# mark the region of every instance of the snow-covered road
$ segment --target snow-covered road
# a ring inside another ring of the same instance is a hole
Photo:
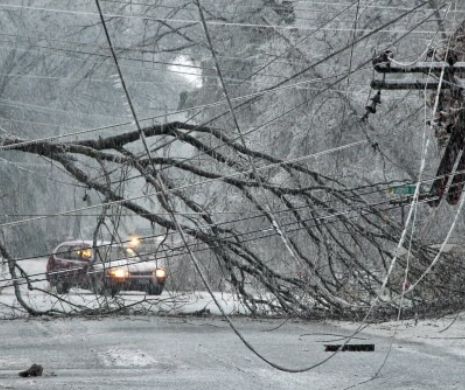
[[[413,322],[391,323],[368,327],[354,342],[375,343],[375,352],[341,353],[322,366],[303,374],[290,374],[274,370],[260,361],[246,350],[224,321],[217,319],[208,319],[146,316],[120,316],[96,319],[24,320],[0,320],[0,388],[21,389],[166,389],[343,389],[362,382],[356,389],[464,389],[465,378],[465,321],[458,320],[444,333],[451,320],[421,321],[417,326]],[[326,342],[342,342],[340,335],[349,335],[355,328],[356,324],[344,323],[257,321],[236,318],[240,328],[250,342],[269,358],[287,367],[300,367],[317,363],[329,355],[323,350]],[[150,298],[150,313],[191,313],[207,307],[214,314],[217,310],[206,293],[176,294],[164,292],[162,296]],[[65,310],[67,306],[38,291],[29,292],[24,285],[23,293],[29,303],[40,309],[53,306]],[[13,290],[10,286],[0,294],[0,313],[4,319],[14,312],[9,306],[16,305]],[[78,304],[97,305],[99,297],[81,290],[73,290],[64,297]],[[17,376],[19,371],[29,367],[33,363],[43,364],[45,377],[24,379]],[[33,279],[39,279],[44,269],[46,258],[22,263]],[[241,309],[231,295],[217,293],[228,312],[237,313]],[[147,297],[140,293],[126,293],[119,296],[120,303],[128,304]],[[379,368],[393,343],[391,354],[379,378],[367,382]],[[47,288],[47,282],[37,281],[35,287]],[[395,338],[391,337],[397,326]]]
[[[376,330],[378,334],[361,333],[358,342],[375,342],[376,352],[342,352],[324,365],[304,374],[290,374],[274,370],[249,353],[223,321],[216,319],[141,317],[116,317],[100,319],[35,320],[1,321],[0,389],[145,389],[235,389],[342,389],[370,378],[381,365],[390,347],[389,331]],[[454,340],[455,350],[450,349],[447,344],[435,345],[405,337],[393,344],[392,352],[379,379],[360,385],[356,389],[462,389],[465,382],[465,357],[457,352],[465,341]],[[295,367],[315,363],[328,356],[324,349],[324,344],[339,339],[339,334],[349,334],[348,330],[333,324],[293,322],[289,321],[279,327],[280,321],[257,321],[237,319],[238,325],[250,342],[269,358],[286,366]],[[43,378],[19,378],[16,373],[34,363],[42,364],[45,369]],[[426,324],[423,331],[432,335],[440,329]]]

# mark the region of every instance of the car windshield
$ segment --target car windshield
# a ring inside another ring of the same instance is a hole
[[[98,254],[97,259],[98,261],[107,262],[119,260],[136,256],[135,252],[131,249],[120,246],[107,246],[101,247],[97,249]]]

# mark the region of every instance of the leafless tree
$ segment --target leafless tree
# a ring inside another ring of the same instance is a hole
[[[32,140],[9,131],[0,134],[0,150],[17,155],[21,152],[53,164],[60,174],[93,196],[93,204],[76,204],[61,216],[94,210],[90,231],[94,234],[94,242],[102,230],[113,239],[121,225],[121,217],[145,220],[155,233],[170,237],[170,250],[159,250],[158,256],[172,258],[177,268],[193,269],[188,262],[189,250],[199,254],[200,264],[207,268],[207,258],[217,260],[209,280],[221,278],[237,292],[249,310],[310,317],[320,314],[353,317],[364,315],[380,295],[394,252],[405,232],[412,247],[409,274],[414,281],[428,268],[435,251],[426,247],[398,222],[398,207],[392,205],[385,194],[399,175],[414,179],[416,166],[387,152],[377,118],[368,124],[359,122],[365,102],[350,89],[351,83],[366,83],[366,73],[359,73],[371,62],[370,43],[377,46],[399,42],[436,12],[421,9],[413,22],[402,19],[414,11],[406,11],[399,16],[366,13],[361,16],[357,9],[355,27],[348,41],[341,43],[337,30],[348,27],[332,13],[321,27],[306,32],[299,17],[308,17],[309,11],[295,9],[290,1],[211,2],[198,7],[207,19],[203,25],[198,21],[199,10],[190,2],[179,2],[169,10],[165,5],[105,2],[103,15],[113,38],[113,52],[120,63],[128,85],[126,96],[111,84],[97,87],[95,75],[105,78],[115,74],[115,64],[94,8],[86,14],[85,26],[76,24],[69,27],[70,36],[77,36],[83,40],[76,46],[69,42],[59,49],[74,55],[85,51],[85,60],[73,79],[66,83],[68,109],[88,109],[89,116],[102,115],[89,130],[71,132],[66,136],[32,137]],[[464,268],[458,262],[453,267],[438,266],[416,290],[415,299],[426,307],[441,305],[446,293],[450,306],[461,306],[460,277]],[[187,82],[180,88],[169,80],[167,89],[147,88],[152,81],[142,66],[166,66],[175,73],[191,73],[203,87],[194,87]],[[400,256],[387,282],[392,297],[376,308],[379,315],[394,315],[402,292],[402,280],[407,259]],[[132,96],[136,116],[143,125],[139,132],[132,117],[113,126],[114,134],[103,131],[105,115],[116,115]],[[1,244],[20,300],[20,262]],[[157,115],[150,115],[152,102],[179,101],[178,109],[158,108]],[[394,31],[394,40],[375,35],[395,24],[401,32]],[[31,218],[7,222],[5,228],[31,223]],[[88,38],[99,36],[91,51]],[[189,241],[182,244],[181,229]],[[408,113],[415,118],[417,106]],[[338,88],[347,79],[347,89]],[[208,31],[213,39],[204,39]],[[389,162],[389,154],[398,164]]]

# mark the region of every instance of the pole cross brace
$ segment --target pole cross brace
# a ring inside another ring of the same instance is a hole
[[[431,73],[436,74],[440,73],[444,70],[449,73],[453,73],[457,75],[461,74],[465,76],[465,62],[457,62],[452,65],[446,62],[418,62],[413,65],[400,65],[390,62],[385,62],[383,63],[375,64],[374,68],[376,72],[385,74],[388,73],[418,73],[429,74]]]
[[[370,85],[372,89],[379,90],[437,90],[439,87],[439,82],[411,81],[391,81],[377,80],[373,80]],[[463,87],[458,85],[442,81],[441,89],[461,89],[462,91]]]

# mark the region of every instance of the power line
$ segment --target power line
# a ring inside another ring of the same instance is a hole
[[[171,214],[173,221],[180,235],[184,245],[195,268],[208,292],[224,318],[228,323],[231,329],[248,349],[260,359],[272,367],[281,371],[297,373],[309,371],[330,360],[336,353],[332,354],[328,358],[320,360],[319,362],[303,368],[289,368],[274,362],[258,351],[242,334],[220,304],[214,294],[211,286],[207,278],[203,272],[197,259],[189,247],[185,237],[182,225],[178,223],[176,216]],[[200,2],[200,0],[195,0],[204,31],[211,51],[229,108],[244,147],[246,146],[244,138],[236,117],[235,112],[230,99],[222,77],[221,69],[216,58],[207,25]],[[129,95],[124,83],[124,80],[120,71],[116,56],[112,49],[114,60],[118,70],[135,123],[140,133],[143,144],[149,159],[151,159],[149,150],[146,143],[144,133],[140,126]],[[265,208],[269,217],[272,221],[273,229],[280,235],[293,258],[296,256],[293,250],[289,245],[280,227],[272,214]],[[167,210],[171,212],[172,206],[166,194],[163,181],[160,180],[161,195],[166,203]],[[111,49],[111,42],[106,27],[105,21],[99,4],[99,0],[95,0],[99,11],[101,20],[105,30],[110,47]],[[260,177],[256,174],[257,169],[251,156],[247,155],[253,174],[257,179],[261,188]],[[329,296],[333,297],[332,293],[329,290]],[[416,194],[417,195],[419,186],[417,187]],[[326,288],[323,284],[323,292]],[[463,204],[462,200],[460,208]],[[316,285],[320,288],[319,284]]]
[[[63,138],[70,136],[74,136],[108,129],[116,127],[120,127],[130,125],[133,123],[129,121],[115,124],[77,131],[54,136],[27,140],[10,145],[0,145],[0,150],[6,150],[41,142],[48,142]],[[323,79],[319,78],[318,79],[308,80],[280,87],[268,89],[245,95],[237,96],[230,99],[234,101],[256,97],[268,93],[272,93],[277,91],[286,90],[312,83],[319,83]],[[185,109],[173,111],[154,116],[139,119],[142,121],[147,121],[177,114],[191,111],[196,109],[212,107],[225,104],[227,103],[223,101],[217,101],[219,102],[208,103],[190,107]],[[333,90],[337,92],[345,92],[337,90]],[[8,101],[12,104],[13,104],[13,101]],[[315,90],[320,91],[320,88]]]
[[[242,336],[234,326],[232,322],[224,312],[218,303],[210,287],[208,282],[205,278],[194,255],[190,250],[184,238],[182,227],[177,222],[176,218],[173,213],[172,218],[180,234],[192,260],[194,265],[213,299],[224,316],[228,321],[231,327],[241,339],[247,347],[266,362],[276,368],[288,371],[303,371],[301,370],[287,369],[273,363],[257,352]],[[149,152],[145,141],[144,134],[139,124],[128,93],[124,83],[124,80],[121,74],[115,54],[112,48],[114,60],[119,72],[121,81],[127,97],[134,119],[135,123],[137,126],[149,158],[150,160],[150,152]],[[102,12],[100,8],[98,0],[95,1],[99,10],[101,20],[111,49],[111,41],[109,38]],[[165,192],[163,183],[161,182],[162,195],[165,197]],[[199,4],[198,4],[200,13],[202,12]],[[228,98],[228,102],[231,108],[231,104]],[[305,371],[310,368],[306,368]]]
[[[304,70],[288,78],[285,82],[305,72],[314,67],[324,60],[320,60],[308,67]],[[331,58],[337,54],[347,49],[347,47],[345,47],[336,51],[325,57],[325,60]],[[274,89],[273,87],[255,94],[247,95],[247,97],[253,96],[273,91]],[[125,125],[130,125],[132,122],[126,122],[128,123],[106,126],[98,129],[111,128],[116,126]],[[201,107],[209,107],[214,106],[220,104],[224,104],[227,102],[217,102],[209,104],[203,105]],[[157,116],[148,118],[142,118],[141,120],[155,119],[158,117],[164,117],[167,115],[174,114],[173,113],[166,113],[162,115]],[[39,141],[33,141],[35,140],[28,141],[24,141],[31,143],[54,139],[58,139],[56,137],[52,137],[54,138],[42,139]],[[179,110],[174,113],[186,112],[194,109],[194,107],[184,110]],[[368,37],[364,36],[351,44],[355,44]],[[70,135],[81,134],[88,131],[83,131],[81,132],[76,132]],[[282,82],[275,85],[274,87],[278,87],[284,83]],[[398,20],[399,18],[394,19],[394,20],[387,24],[388,25]],[[7,148],[4,146],[0,146],[0,150]],[[234,100],[239,99],[236,97],[231,99]],[[430,18],[428,16],[424,21]],[[373,35],[370,33],[368,36]],[[93,131],[92,129],[87,132]],[[351,45],[347,46],[351,48]],[[239,97],[242,98],[247,98],[245,97]],[[62,136],[67,136],[66,134]]]
[[[347,2],[329,2],[301,0],[294,0],[293,3],[315,4],[317,7],[308,8],[306,7],[293,6],[292,8],[296,10],[310,11],[314,8],[316,12],[332,13],[338,11],[329,11],[320,6],[337,7],[343,7],[352,4]],[[376,9],[398,11],[408,11],[412,9],[411,7],[387,6],[376,4],[378,0],[361,2],[361,6],[370,9]],[[153,4],[141,2],[116,0],[101,0],[107,3],[118,3],[128,5],[138,5],[154,7]],[[237,9],[256,9],[251,6],[238,4],[234,6]],[[459,13],[465,13],[463,9],[456,8],[458,9],[450,12],[450,14]],[[274,5],[269,9],[286,9],[284,6]],[[158,7],[164,8],[169,6],[159,5],[158,3],[155,7]],[[222,10],[222,12],[227,12],[226,10]],[[175,8],[173,6],[168,8]]]
[[[416,206],[419,202],[420,184],[417,184],[415,190],[414,196],[413,196],[410,209],[407,218],[404,229],[402,230],[399,242],[383,281],[381,287],[377,293],[375,299],[370,302],[368,310],[362,320],[362,324],[366,323],[374,308],[379,302],[382,294],[389,280],[398,256],[398,252],[403,246],[407,233],[409,223],[414,211],[416,217]],[[427,140],[424,144],[424,152],[421,161],[419,172],[419,179],[421,179],[424,170],[429,140],[426,136],[426,119],[425,121],[423,136],[423,141]],[[437,107],[441,87],[439,86],[437,92],[435,106],[433,110],[433,117]],[[448,13],[452,5],[450,1],[447,9]],[[357,332],[363,327],[360,324],[356,332]],[[402,299],[399,306],[399,316],[401,308]],[[410,246],[413,238],[411,234],[410,239]],[[460,207],[461,210],[463,203],[463,198]],[[450,40],[449,38],[448,46],[449,48]],[[430,45],[432,44],[433,40],[431,40]],[[425,110],[425,118],[426,116],[426,108]],[[434,11],[437,12],[438,8]],[[443,70],[441,77],[444,73]],[[453,223],[455,225],[455,219]]]
[[[113,81],[110,77],[105,79],[85,78],[71,77],[49,76],[22,74],[0,74],[0,77],[9,78],[20,78],[44,80],[60,80],[81,81],[107,83],[113,83]],[[135,84],[143,84],[164,85],[176,88],[183,87],[187,89],[189,81],[181,82],[169,82],[144,80],[144,81],[130,80]],[[233,86],[239,86],[246,82],[253,85],[268,85],[273,83],[270,81],[249,81],[249,78],[224,78],[232,81],[226,85]],[[328,79],[337,77],[341,74],[334,74],[315,79],[304,81],[307,83],[318,83]],[[266,77],[280,79],[284,79],[288,77],[283,75],[271,75],[267,74]],[[82,113],[87,115],[111,117],[111,115],[94,114],[81,112],[77,111],[76,113]],[[198,75],[198,79],[210,78],[214,78],[217,76]],[[67,113],[76,111],[68,111],[57,109],[51,109],[45,108],[48,110]],[[202,87],[197,88],[204,90],[209,88],[214,90],[215,86]],[[360,82],[351,83],[353,84],[363,86],[368,84]],[[187,75],[197,76],[197,74],[181,72],[182,74]],[[38,107],[47,107],[30,104],[27,105]],[[26,105],[22,101],[16,104],[19,105]],[[16,102],[6,99],[2,99],[3,101],[12,102]],[[158,69],[162,72],[170,70]],[[68,88],[67,86],[63,86],[64,88]],[[265,67],[269,64],[268,62]]]
[[[316,158],[326,154],[366,144],[369,141],[363,140],[323,151],[305,156],[276,163],[271,164],[257,168],[257,170],[269,169],[275,167],[286,165],[312,158]],[[134,197],[118,200],[108,202],[104,202],[94,205],[65,211],[55,214],[56,216],[81,211],[87,210],[103,206],[121,204],[132,201],[139,200],[159,195],[158,190],[157,192],[148,194],[140,195]],[[229,175],[225,175],[214,179],[210,179],[191,184],[173,188],[167,190],[167,192],[171,192],[179,190],[193,187],[229,178],[250,174],[250,170],[246,171],[238,172]],[[0,228],[9,226],[13,226],[34,221],[41,220],[48,217],[37,217],[6,223],[0,224]]]
[[[389,201],[380,201],[369,204],[364,204],[359,207],[342,209],[336,213],[303,219],[290,222],[283,224],[283,226],[289,226],[297,224],[301,224],[307,222],[325,220],[332,218],[349,215],[353,211],[358,211],[389,203]],[[276,233],[273,228],[268,227],[265,229],[261,228],[257,230],[251,230],[244,232],[237,232],[232,235],[225,237],[220,237],[221,240],[245,236],[259,232],[272,231]],[[17,258],[13,259],[17,262],[47,257],[53,254],[63,254],[67,251],[56,252],[39,255]],[[217,226],[222,226],[228,224],[245,221],[266,216],[264,214],[260,214],[252,217],[247,217],[232,221],[220,222],[214,224]],[[165,234],[155,234],[139,237],[140,240],[143,241],[155,238],[162,238],[166,236]],[[290,212],[309,207],[305,206],[301,208],[281,210],[277,213]],[[98,248],[106,248],[111,246],[114,244],[100,244],[95,247]],[[168,249],[165,251],[170,251],[184,248],[180,246],[174,248]],[[131,240],[120,241],[119,244],[127,244],[131,242]],[[388,210],[402,208],[398,205],[388,208]],[[312,208],[311,212],[321,211],[320,209],[314,210]],[[173,231],[168,235],[173,235],[177,232]],[[360,214],[358,214],[352,218],[358,218]],[[191,229],[195,231],[201,231],[201,229]],[[204,225],[205,229],[211,225]],[[245,242],[253,240],[253,238],[246,240]],[[430,200],[420,201],[422,203]],[[334,210],[331,206],[327,208]],[[194,243],[191,245],[198,245],[198,243]],[[381,209],[383,212],[385,209]]]
[[[255,233],[266,232],[272,231],[272,233],[258,237],[249,237],[243,240],[230,242],[233,244],[241,244],[261,239],[272,237],[276,235],[276,232],[271,228],[267,228],[238,233],[227,237],[219,237],[218,239],[222,240],[239,237],[248,236]],[[176,252],[175,254],[157,257],[157,260],[163,260],[168,258],[181,256],[186,254],[186,252],[179,252],[179,250],[184,248],[184,244],[176,247],[159,250],[156,253],[167,252]],[[334,214],[318,217],[314,217],[300,221],[295,221],[283,224],[284,227],[318,220],[328,220],[326,219],[340,216],[345,214]],[[329,222],[321,223],[286,230],[286,233],[301,231],[312,227],[336,223],[339,221],[331,221]],[[44,255],[12,259],[16,262],[45,258],[55,253],[49,253]],[[131,263],[129,261],[128,265],[149,262],[155,262],[152,258]],[[153,238],[164,237],[163,233],[158,235],[140,237],[141,240]],[[364,214],[361,213],[351,217],[347,217],[347,219],[359,218],[362,214],[362,216],[371,214],[368,212]],[[388,211],[398,209],[402,206],[393,206],[380,211]],[[116,244],[101,244],[96,246],[96,248],[104,248]],[[194,247],[199,245],[203,245],[206,243],[191,242],[189,246]],[[55,273],[65,273],[78,270],[78,268],[69,270],[59,271]],[[205,248],[193,250],[199,252],[210,250],[208,246]],[[27,276],[38,276],[45,275],[45,272],[33,274]],[[4,279],[0,279],[0,282],[14,280],[11,278],[6,278]],[[419,201],[418,204],[430,202],[430,199],[427,200]],[[120,267],[120,265],[106,267],[105,269]],[[39,280],[31,280],[31,282],[43,281],[47,280],[46,278]],[[120,244],[131,242],[130,240],[120,242]],[[152,254],[153,252],[142,253],[142,255]],[[22,276],[21,278],[17,278],[17,280],[26,279]],[[58,252],[55,254],[65,253],[67,252]],[[115,260],[124,260],[122,258]],[[349,212],[354,210],[349,209]],[[217,238],[213,238],[212,239],[217,240]],[[9,286],[1,286],[5,287]]]
[[[419,181],[407,181],[409,180],[391,182],[388,186],[385,185],[389,183],[376,183],[360,187],[347,189],[341,189],[339,193],[354,193],[354,195],[345,198],[361,197],[388,191],[404,187],[407,185],[415,185],[419,183],[423,184],[430,183],[440,178],[444,178],[450,175],[446,174],[427,179],[423,179]],[[0,217],[33,217],[37,216],[52,217],[97,217],[101,215],[100,213],[96,214],[61,214],[59,215],[50,213],[9,214],[5,213],[0,215]],[[263,214],[259,214],[254,216],[242,218],[230,221],[220,222],[214,223],[217,225],[221,225],[239,222],[266,216]],[[208,214],[213,215],[242,214],[246,211],[229,212],[222,211],[208,211]],[[277,213],[289,212],[308,208],[311,206],[302,206],[300,207],[289,208],[273,211]],[[125,214],[119,213],[113,215],[128,217],[152,215],[152,213],[133,213]],[[176,212],[177,215],[200,216],[204,213]],[[312,209],[312,212],[325,210],[334,208],[329,206],[325,208]],[[375,188],[375,190],[357,193],[355,191],[366,189],[370,189],[371,188]],[[465,173],[465,169],[461,171],[456,171],[454,175],[456,176]],[[452,187],[457,186],[465,181],[460,181],[450,186]],[[155,215],[167,215],[169,214],[156,212]],[[393,185],[394,182],[401,182],[401,184]],[[112,214],[107,213],[106,216],[111,216]],[[40,258],[47,255],[39,256]],[[82,188],[88,188],[83,186]],[[390,200],[385,202],[391,202]],[[330,202],[325,202],[329,204]]]
[[[248,23],[218,21],[208,20],[207,24],[215,26],[226,26],[246,28],[267,28],[287,30],[292,30],[311,31],[317,29],[318,27],[291,26]],[[20,5],[10,5],[0,4],[0,8],[28,10],[50,12],[70,15],[91,16],[98,16],[97,13],[86,11],[72,11],[68,10],[44,7],[37,7]],[[138,19],[162,22],[185,23],[193,23],[200,24],[200,20],[190,19],[160,18],[153,18],[142,15],[128,15],[109,13],[103,13],[104,17],[113,18]],[[367,33],[373,32],[394,33],[404,33],[409,30],[385,30],[376,28],[374,29],[360,29],[359,27],[358,31],[363,31]],[[335,31],[348,32],[353,31],[353,28],[324,28],[323,31]],[[415,31],[410,33],[419,34],[432,34],[436,32],[431,30],[429,31]],[[410,13],[420,8],[418,6],[410,9],[405,13]]]
[[[78,182],[75,183],[63,181],[61,180],[55,179],[49,176],[39,172],[38,171],[29,169],[23,166],[19,163],[7,160],[3,158],[0,158],[0,163],[5,163],[14,167],[17,169],[33,175],[38,176],[44,177],[47,179],[46,180],[60,184],[71,186],[77,188],[88,188]],[[5,214],[0,214],[0,216],[5,216]]]
[[[430,178],[421,180],[423,181],[409,182],[407,181],[397,185],[391,185],[380,188],[378,187],[389,183],[378,183],[345,190],[340,190],[340,193],[354,193],[353,195],[345,196],[345,199],[359,197],[359,198],[393,189],[402,187],[409,184],[414,184],[431,182],[441,177]],[[346,208],[339,210],[332,206],[322,207],[315,209],[311,209],[311,213],[330,210],[348,212],[363,209],[370,206],[385,204],[391,202],[391,200],[384,200],[369,204],[362,203],[361,206]],[[252,216],[248,216],[220,222],[215,222],[214,226],[222,226],[264,217],[267,215],[261,213]],[[292,212],[311,208],[311,205],[303,205],[297,207],[274,210],[275,213],[279,214]],[[102,214],[74,214],[58,215],[50,213],[48,214],[39,214],[38,216],[57,217],[78,216],[99,216]],[[215,212],[209,211],[208,215],[242,214],[246,213],[245,211],[235,212]],[[50,252],[42,255],[37,255],[33,257],[17,258],[14,260],[19,261],[49,256]],[[139,213],[125,214],[118,213],[117,215],[126,216],[139,216],[152,215],[152,213]],[[138,237],[142,240],[153,238],[163,237],[164,235],[150,235],[148,236]],[[202,213],[193,213],[175,212],[179,215],[202,215]],[[376,189],[368,192],[355,193],[355,191],[368,189],[376,187]],[[211,225],[197,225],[197,229],[208,228]],[[465,172],[465,171],[458,171],[454,174],[459,175]],[[464,182],[459,182],[450,186],[458,186]],[[157,215],[168,215],[165,213],[153,213]],[[10,216],[7,214],[0,214],[0,216]],[[169,236],[177,232],[168,233]],[[324,202],[329,205],[331,201]],[[127,243],[131,240],[120,242]],[[28,216],[37,216],[32,214]],[[107,216],[112,215],[107,213]]]
[[[110,128],[115,126],[113,125],[109,126],[106,128]],[[429,17],[423,20],[425,20],[429,19],[430,16],[427,16]],[[336,82],[336,83],[341,81],[343,79],[341,79]],[[33,141],[25,141],[28,142],[35,142]],[[353,73],[354,72],[350,72],[349,74]],[[359,67],[357,70],[358,70],[361,68]],[[416,27],[417,26],[413,27],[416,28]],[[333,85],[335,84],[334,82]],[[129,124],[131,123],[126,123]],[[369,62],[368,60],[367,62]],[[153,119],[152,117],[151,119]],[[100,129],[102,129],[101,127]],[[308,71],[308,68],[307,69]]]
[[[342,77],[337,80],[324,89],[323,92],[333,87],[354,73],[362,69],[366,65],[372,61],[369,59],[360,64],[356,69],[350,71]],[[256,127],[247,133],[245,134],[256,131],[265,125],[270,123],[294,111],[308,102],[308,98],[303,103],[297,104],[294,108],[290,109],[274,118],[267,123]],[[430,14],[415,25],[406,33],[395,40],[395,41],[390,44],[393,45],[399,42],[408,35],[410,31],[413,31],[436,14],[436,10]],[[330,58],[344,51],[368,37],[371,34],[367,34],[348,45],[331,53],[325,57],[325,60]],[[323,62],[321,59],[312,63],[301,71],[288,78],[288,81],[299,76],[312,69]],[[274,85],[273,89],[279,87],[283,84],[285,84],[286,80]],[[217,116],[212,120],[218,119],[227,113],[227,111]],[[253,100],[251,99],[248,101],[240,103],[237,107],[239,107]],[[394,23],[400,19],[398,18],[391,20],[388,24]],[[215,150],[223,146],[219,146],[212,149]],[[237,137],[231,141],[237,140],[239,138]],[[422,7],[421,3],[418,7]],[[207,124],[213,120],[205,123]],[[443,6],[438,9],[444,8]],[[423,3],[424,6],[427,3]]]
[[[265,362],[278,369],[284,369],[278,365],[274,364],[259,353],[254,348],[242,335],[235,326],[218,301],[213,292],[212,288],[201,267],[195,255],[190,248],[182,226],[173,212],[173,204],[167,194],[164,179],[157,174],[154,176],[147,175],[147,177],[152,177],[154,182],[153,185],[160,190],[160,200],[165,208],[171,215],[172,220],[188,253],[194,267],[201,279],[203,284],[207,289],[211,297],[230,327],[248,349]],[[122,85],[133,119],[141,138],[145,151],[154,171],[155,167],[151,159],[150,151],[145,138],[144,132],[141,127],[139,122],[129,93],[127,89],[123,75],[118,63],[117,58],[112,46],[112,42],[108,33],[105,20],[100,5],[99,0],[94,0],[98,9],[101,22],[104,29],[109,46],[112,52],[114,62],[118,72],[120,81]],[[206,26],[199,0],[196,0],[203,26]],[[231,108],[231,102],[226,94],[228,104]],[[255,166],[252,167],[255,175]],[[208,40],[208,34],[205,29]]]
[[[330,14],[338,12],[337,10],[329,10],[322,7],[315,7],[309,8],[292,6],[292,10],[297,11],[305,11],[305,13],[318,14],[324,13],[325,14]],[[389,10],[397,12],[401,11],[401,12],[410,10],[413,8],[389,6],[376,6],[363,4],[365,5],[361,5],[368,9],[374,9]],[[235,11],[229,11],[225,9],[221,11],[221,18],[225,15],[229,14],[233,15],[237,14],[237,9],[242,9],[247,8],[256,11],[258,7],[240,5],[235,5]],[[119,1],[103,0],[107,3],[122,3],[128,5],[134,5],[151,6],[158,11],[158,7],[163,8],[167,6],[159,5],[153,7],[153,4],[141,3],[140,2],[136,3],[132,2],[131,4]],[[320,21],[318,15],[314,18],[309,18],[301,16],[298,12],[293,15],[293,22],[302,20],[311,22]],[[274,11],[279,10],[288,10],[288,7],[277,5],[273,5],[266,8]],[[352,23],[350,19],[345,20],[338,20],[338,22],[347,23]],[[319,3],[326,5],[331,5],[331,3]],[[336,5],[341,5],[343,6],[347,4],[340,3]],[[179,7],[181,12],[188,7],[182,9]],[[333,8],[337,3],[332,3]],[[144,16],[145,14],[150,10],[145,10]]]
[[[418,23],[412,28],[408,31],[413,31],[423,23],[428,20],[434,14],[432,14]],[[250,76],[248,78],[252,77],[254,75],[268,66],[269,65],[266,65],[257,71],[256,71]],[[298,42],[297,41],[296,46],[297,44],[302,42],[310,36],[314,34],[312,33],[306,36]],[[330,87],[331,87],[337,84],[345,78],[341,78],[335,82],[330,85]],[[356,71],[362,69],[362,66],[359,66],[354,72],[350,71],[347,76],[348,77],[349,76]],[[393,43],[393,44],[400,41],[401,39],[407,35],[406,33],[402,36]],[[173,140],[172,140],[165,145],[166,146],[170,144],[175,141]],[[273,63],[273,61],[277,59],[276,57],[275,59],[268,63],[269,64]],[[322,91],[324,91],[329,90],[329,86],[327,88]],[[363,63],[366,64],[370,62],[370,60]],[[303,104],[301,104],[294,107],[297,108]],[[288,111],[288,113],[289,113],[295,109],[293,109]],[[215,147],[214,150],[218,149],[220,147]],[[259,127],[255,129],[257,130],[259,128],[263,126],[258,126]],[[275,119],[279,119],[279,116],[276,118]],[[356,3],[355,1],[352,5]],[[344,92],[340,92],[338,93],[342,93]],[[243,102],[241,105],[244,104]],[[281,54],[282,55],[285,53]]]
[[[216,77],[197,73],[190,73],[177,70],[169,69],[171,67],[185,68],[195,70],[215,71],[214,69],[202,66],[178,63],[180,62],[165,61],[152,59],[143,59],[144,55],[150,54],[155,55],[160,53],[141,48],[123,47],[119,47],[118,50],[125,51],[134,51],[140,53],[143,57],[140,58],[123,56],[119,56],[120,59],[126,61],[134,61],[140,63],[145,63],[161,65],[166,65],[169,67],[157,68],[152,67],[148,68],[132,67],[138,71],[142,70],[151,71],[159,71],[184,75],[196,76],[206,78],[212,78]],[[12,47],[0,46],[1,48],[28,52],[34,49],[45,49],[63,52],[67,52],[98,57],[111,58],[110,54],[105,54],[92,51],[84,51],[73,48],[60,47],[47,45],[41,45],[37,44],[42,40],[37,40],[33,42],[26,41],[25,43],[19,42],[17,38],[15,41],[0,41],[0,42],[13,45]],[[224,59],[238,62],[251,63],[257,59],[255,58],[248,59],[240,56],[234,56],[218,55]],[[91,46],[95,46],[95,44],[81,42],[65,41],[53,39],[46,39],[48,40],[70,45]],[[276,61],[280,64],[293,65],[301,65],[297,62],[287,61]],[[12,34],[0,33],[0,36],[5,35],[19,38],[24,36],[16,34]],[[281,78],[286,76],[267,74],[267,77],[274,78]],[[27,46],[24,50],[17,47],[21,44]],[[228,80],[237,81],[241,81],[241,79],[233,78],[227,78]],[[227,67],[231,70],[234,70],[234,67]],[[44,78],[52,78],[45,76],[41,76]],[[92,79],[96,81],[101,81],[99,80]],[[263,56],[265,54],[259,54]]]
[[[331,13],[336,11],[328,10],[320,6],[325,6],[333,8],[340,8],[348,5],[351,3],[342,1],[340,2],[323,1],[311,0],[293,0],[294,4],[302,3],[306,5],[311,5],[311,7],[296,6],[294,5],[291,7],[296,10],[310,11]],[[159,1],[158,0],[157,4],[131,0],[126,1],[120,0],[102,0],[104,3],[109,4],[113,3],[117,4],[121,4],[129,6],[147,6],[153,8],[163,8],[184,10],[188,6],[192,6],[192,3],[187,1],[183,4],[176,3],[175,5],[166,5]],[[379,4],[379,0],[372,0],[370,1],[365,1],[361,2],[361,6],[370,9],[374,9],[398,11],[408,11],[412,9],[411,7],[406,7],[391,5],[385,5]],[[235,4],[234,9],[256,9],[256,7],[240,4]],[[266,7],[270,9],[286,9],[288,8],[282,5],[274,4],[276,5]],[[452,14],[465,12],[463,8],[457,8],[448,12]],[[221,9],[222,12],[229,12],[225,9]]]
[[[363,209],[367,207],[371,207],[387,203],[389,201],[381,201],[369,205],[365,204],[363,206],[338,210],[333,207],[329,207],[316,209],[311,209],[311,213],[330,210],[335,211],[339,211],[342,213],[332,214],[337,216],[345,214],[349,212]],[[215,222],[213,226],[222,226],[236,223],[249,221],[255,219],[266,217],[266,214],[261,213],[256,215],[243,217],[232,220],[229,220],[221,222]],[[168,233],[142,236],[138,238],[142,241],[148,240],[154,238],[162,238],[166,236],[175,236],[176,230]],[[292,212],[312,208],[308,205],[304,206],[275,210],[275,213],[280,214]],[[47,253],[30,257],[15,258],[14,261],[23,261],[45,257],[52,255],[48,251]],[[198,225],[194,228],[190,228],[190,230],[200,232],[205,228],[211,228],[211,225],[202,224],[204,225]],[[312,220],[327,218],[329,216],[321,216],[319,217],[312,217]],[[244,233],[236,233],[240,235],[258,232],[256,231],[247,231]],[[103,244],[96,247],[103,248],[110,246],[112,244]],[[121,241],[120,244],[126,244],[131,242],[131,240],[124,241]],[[151,214],[141,214],[133,214],[135,216],[153,215]],[[176,212],[177,215],[185,215],[183,212]],[[56,254],[62,254],[67,252],[56,252]],[[54,216],[51,214],[43,214],[46,216]],[[155,215],[166,215],[166,213],[161,214],[157,213]],[[100,216],[102,214],[96,214],[96,216]],[[259,231],[264,231],[261,228]],[[245,212],[241,212],[242,215]],[[226,238],[232,238],[232,236]]]
[[[110,115],[100,114],[85,112],[74,110],[72,111],[64,110],[57,108],[50,108],[46,106],[39,105],[30,103],[25,103],[20,101],[5,99],[0,98],[0,105],[9,106],[22,107],[24,108],[47,112],[56,112],[69,115],[78,115],[80,114],[88,116],[110,118],[115,118],[116,115]],[[123,119],[123,117],[116,116],[116,118],[120,118]]]
[[[276,62],[278,62],[278,58],[281,58],[292,50],[315,34],[321,30],[318,29],[306,35],[294,43],[292,47],[285,50],[280,54],[267,63],[263,65],[248,76],[246,80],[248,80]],[[318,28],[326,26],[335,20],[339,16],[343,13],[348,11],[356,2],[356,0],[345,8],[339,13],[338,13],[332,18],[327,21]]]

